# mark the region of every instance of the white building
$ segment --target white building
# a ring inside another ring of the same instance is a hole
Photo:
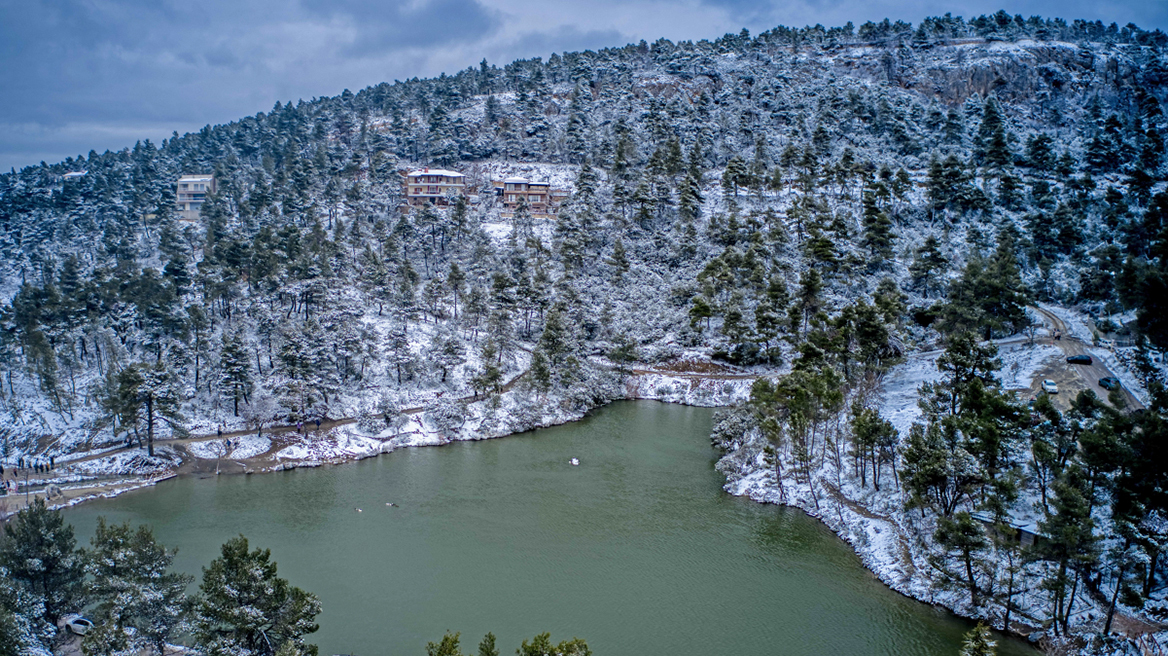
[[[212,174],[196,174],[194,175],[183,175],[177,182],[176,196],[177,194],[176,211],[182,221],[198,221],[200,214],[200,209],[207,195],[216,191],[216,183]]]
[[[451,170],[424,168],[407,173],[403,184],[406,201],[410,206],[419,207],[428,204],[444,206],[452,203],[454,198],[465,195],[465,175]]]

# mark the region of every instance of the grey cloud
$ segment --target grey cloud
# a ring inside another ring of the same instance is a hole
[[[358,38],[344,51],[351,56],[367,56],[384,50],[406,47],[437,46],[460,40],[479,39],[491,34],[500,26],[501,18],[497,12],[486,7],[476,0],[428,0],[419,5],[403,0],[387,2],[383,0],[304,0],[303,6],[311,12],[323,16],[347,20],[357,30]]]
[[[0,169],[129,145],[139,138],[161,139],[174,130],[181,132],[267,110],[275,102],[330,95],[384,81],[453,72],[486,58],[501,66],[515,58],[620,45],[642,39],[714,38],[745,26],[754,34],[780,23],[789,25],[858,23],[889,17],[914,21],[948,11],[966,16],[997,11],[1001,0],[969,0],[957,7],[935,0],[790,0],[781,3],[752,0],[681,0],[665,6],[664,0],[599,0],[602,5],[539,3],[521,0],[0,0]],[[1143,0],[1119,0],[1105,6],[1081,0],[1019,0],[1010,12],[1134,22],[1146,28],[1168,27],[1168,3]]]

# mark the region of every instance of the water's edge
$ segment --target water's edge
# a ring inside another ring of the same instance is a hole
[[[402,447],[440,446],[455,442],[473,441],[520,435],[551,427],[580,421],[600,409],[618,401],[650,401],[696,407],[721,408],[731,407],[733,403],[710,403],[711,399],[707,396],[695,398],[691,394],[666,392],[662,395],[660,386],[655,390],[646,389],[647,385],[629,385],[625,398],[615,398],[578,412],[560,413],[532,427],[510,432],[484,434],[436,442],[415,442],[393,445],[389,448],[320,461],[305,461],[289,462],[246,472],[247,476],[253,473],[270,473],[298,468],[312,468],[328,465],[341,465],[388,453]],[[825,519],[825,514],[794,499],[783,502],[741,490],[734,490],[723,473],[725,493],[735,496],[746,497],[757,503],[781,506],[798,509],[830,530],[836,537],[850,546],[868,572],[888,588],[906,597],[933,607],[942,609],[954,616],[967,620],[975,618],[933,598],[923,590],[902,585],[887,568],[879,566],[879,558],[870,546],[855,538],[846,525]],[[143,481],[141,485],[104,493],[72,499],[68,502],[50,507],[65,508],[97,498],[110,498],[132,490],[141,490],[173,477],[173,475],[153,480]],[[727,390],[724,401],[738,401],[743,393],[749,393],[751,380],[720,381],[736,389]],[[230,472],[225,475],[237,476],[245,472]]]

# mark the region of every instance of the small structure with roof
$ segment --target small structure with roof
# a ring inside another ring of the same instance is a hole
[[[1036,521],[1024,522],[1017,521],[1012,517],[1002,524],[998,524],[991,515],[981,512],[974,512],[970,515],[984,526],[986,530],[995,533],[1005,530],[1006,535],[1002,536],[1013,541],[1023,547],[1031,547],[1045,537],[1041,532]]]
[[[79,171],[73,171],[63,174],[62,178],[65,183],[79,181],[87,175],[87,170],[81,170]]]
[[[213,174],[192,174],[181,176],[177,182],[176,197],[176,211],[182,221],[198,221],[200,214],[200,210],[208,194],[215,193],[216,189],[216,183]]]
[[[404,194],[407,204],[412,207],[419,207],[429,204],[440,206],[451,205],[457,197],[464,196],[466,187],[465,176],[461,173],[452,170],[423,168],[406,173],[403,182]]]

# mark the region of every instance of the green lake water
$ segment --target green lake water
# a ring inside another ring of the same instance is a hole
[[[425,642],[438,640],[446,630],[462,632],[465,652],[474,653],[481,635],[493,630],[503,655],[512,653],[521,640],[549,630],[554,641],[581,636],[598,656],[777,654],[791,656],[956,656],[970,623],[889,590],[868,572],[847,544],[800,511],[759,504],[724,493],[708,438],[712,410],[649,402],[620,402],[603,408],[583,421],[501,439],[404,450],[348,465],[250,476],[188,477],[65,511],[86,546],[99,516],[152,525],[159,540],[180,548],[175,567],[198,576],[228,537],[244,533],[254,547],[270,548],[283,578],[321,597],[320,631],[310,637],[323,654],[425,655]],[[998,645],[1003,656],[1038,653],[1018,641]]]

